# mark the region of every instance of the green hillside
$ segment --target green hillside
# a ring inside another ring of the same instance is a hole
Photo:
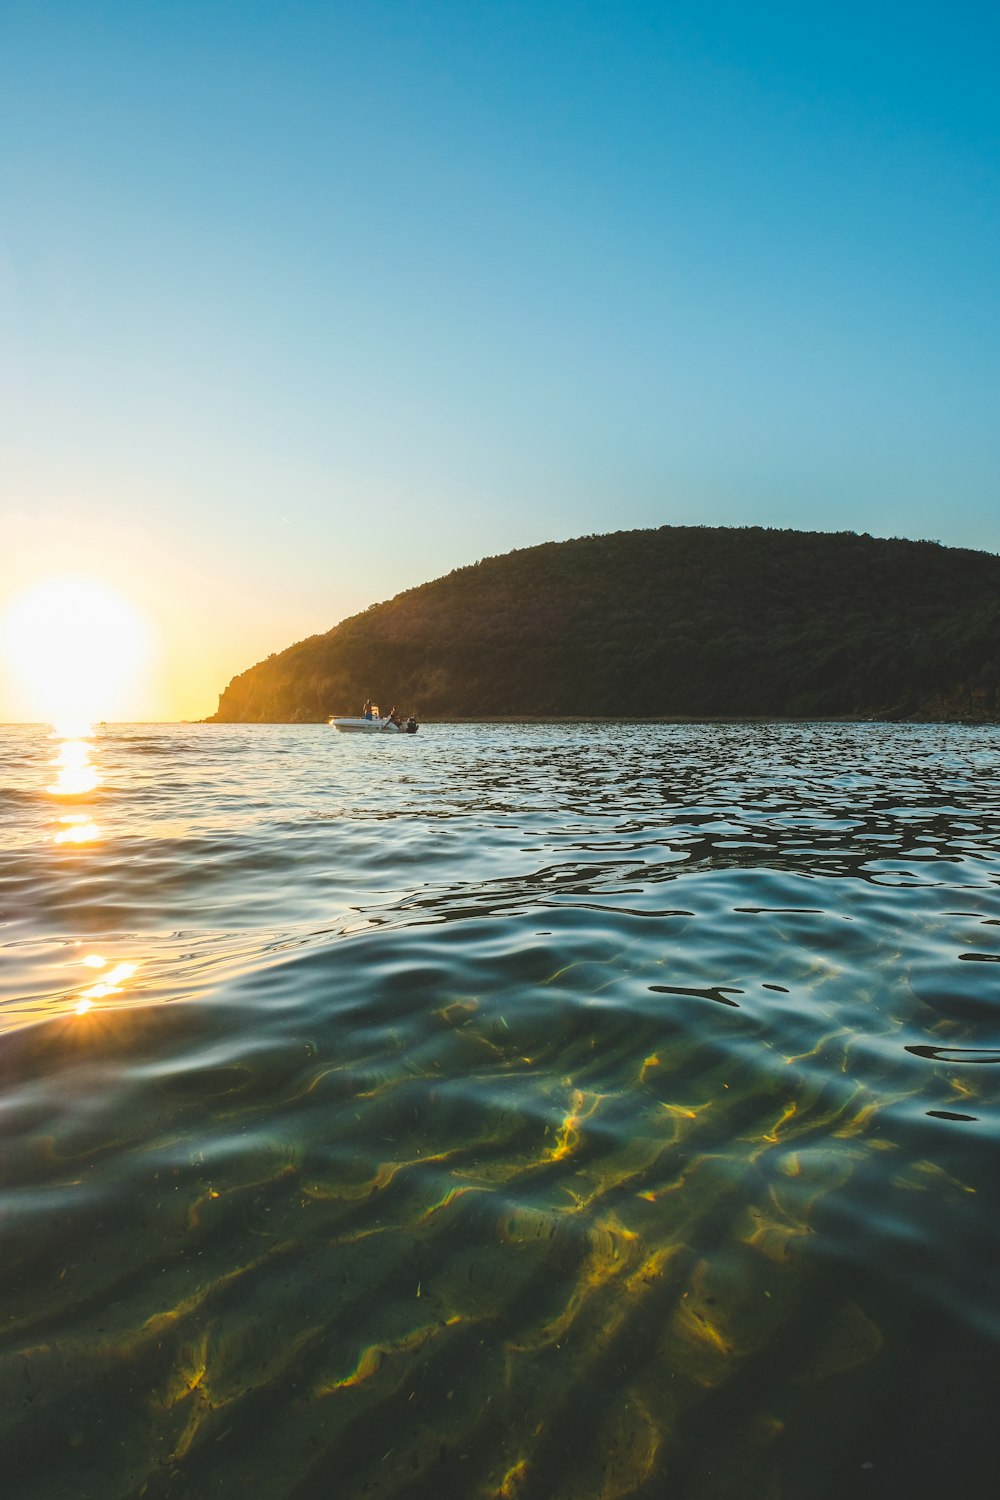
[[[333,713],[356,713],[366,696],[426,719],[569,716],[912,716],[934,718],[1000,718],[1000,557],[926,542],[757,528],[664,527],[551,543],[480,561],[387,601],[266,659],[233,679],[220,698],[216,721],[321,721]]]

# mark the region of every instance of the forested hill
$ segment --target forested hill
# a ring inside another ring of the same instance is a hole
[[[1000,717],[1000,557],[931,543],[756,528],[665,527],[550,543],[479,561],[345,620],[332,630],[297,643],[235,677],[221,696],[216,721],[319,721],[334,713],[357,713],[366,697],[422,718],[731,716]]]

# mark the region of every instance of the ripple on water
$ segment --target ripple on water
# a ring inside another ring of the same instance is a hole
[[[874,1472],[887,1493],[919,1495],[950,1472],[956,1443],[975,1455],[997,1342],[997,1248],[994,969],[997,944],[996,731],[921,726],[709,726],[429,729],[410,744],[353,745],[315,727],[116,731],[94,741],[116,772],[102,783],[104,836],[88,850],[53,852],[44,799],[23,785],[28,827],[0,870],[8,1030],[0,1040],[0,1208],[4,1224],[0,1449],[21,1495],[470,1495],[552,1500],[628,1496],[842,1496]],[[92,951],[135,972],[82,1013],[83,958]],[[26,779],[45,762],[23,753],[5,774]]]

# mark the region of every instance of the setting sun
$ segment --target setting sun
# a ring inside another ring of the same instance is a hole
[[[97,579],[79,576],[46,578],[13,601],[3,621],[3,646],[8,662],[23,682],[26,697],[38,717],[56,723],[86,723],[97,719],[121,717],[130,691],[146,663],[150,645],[150,629],[140,612],[124,597]]]

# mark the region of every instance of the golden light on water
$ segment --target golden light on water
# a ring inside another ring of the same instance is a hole
[[[7,609],[2,628],[3,649],[9,664],[22,682],[25,701],[39,718],[57,725],[61,733],[79,735],[81,727],[100,719],[128,716],[129,696],[149,658],[150,631],[140,611],[120,594],[93,577],[64,576],[48,578],[27,590]]]
[[[85,1014],[93,1008],[95,1002],[121,993],[125,982],[137,972],[140,964],[133,962],[120,962],[108,968],[109,961],[97,954],[88,954],[80,961],[84,966],[97,970],[108,969],[99,979],[79,992],[75,1009],[77,1014]]]
[[[100,838],[100,831],[92,819],[84,814],[66,816],[59,819],[59,828],[53,841],[57,844],[71,844],[80,845],[95,842]]]
[[[85,846],[95,844],[101,837],[101,832],[85,802],[86,797],[98,788],[102,780],[93,757],[93,747],[89,737],[93,732],[88,728],[82,738],[60,739],[58,731],[50,738],[56,742],[56,752],[51,765],[55,772],[54,780],[46,787],[47,794],[60,801],[68,800],[80,810],[64,813],[58,817],[54,837],[54,844],[65,846]]]
[[[60,743],[53,764],[56,770],[55,780],[47,789],[51,796],[72,797],[84,795],[96,789],[100,781],[98,772],[91,759],[91,747],[89,741],[81,738],[65,740]],[[60,821],[70,822],[68,818]]]

